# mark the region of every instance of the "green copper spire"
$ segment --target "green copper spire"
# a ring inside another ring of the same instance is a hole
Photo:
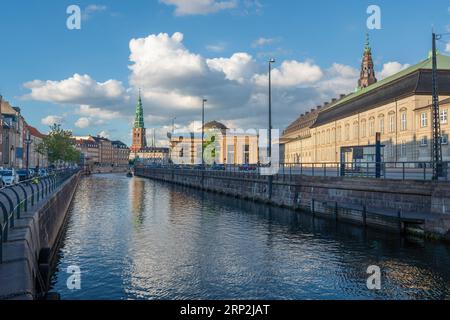
[[[366,37],[365,50],[367,52],[371,52],[369,37],[369,35],[370,34],[366,33]]]
[[[144,128],[144,122],[143,107],[142,103],[140,89],[139,91],[139,96],[138,103],[136,107],[136,112],[135,119],[134,128]]]

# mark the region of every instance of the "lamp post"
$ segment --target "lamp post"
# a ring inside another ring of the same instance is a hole
[[[201,151],[202,165],[202,169],[204,166],[204,137],[205,113],[205,104],[207,101],[207,99],[203,99],[202,102],[202,130],[201,147]]]
[[[442,166],[442,148],[440,120],[439,101],[438,83],[437,74],[437,68],[436,45],[436,40],[440,39],[442,35],[438,35],[433,32],[432,35],[432,91],[433,105],[432,109],[433,117],[433,147],[432,152],[433,174],[433,180],[437,180],[441,177],[443,173]]]
[[[269,164],[271,164],[272,160],[272,109],[272,85],[271,80],[272,64],[275,63],[275,59],[271,58],[269,61],[269,114],[268,116],[269,118],[268,146],[268,154]]]
[[[30,144],[32,143],[30,134],[28,131],[27,136],[27,137],[25,141],[27,149],[26,150],[26,168],[28,171],[29,167],[29,154]]]

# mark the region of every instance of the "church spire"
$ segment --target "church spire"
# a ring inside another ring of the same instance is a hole
[[[144,121],[143,108],[141,96],[141,91],[139,88],[139,94],[138,103],[136,107],[136,112],[135,119],[134,128],[144,128]]]
[[[369,86],[377,82],[377,80],[375,76],[374,63],[373,63],[371,47],[370,48],[369,34],[366,34],[366,40],[364,53],[362,61],[361,69],[360,78],[358,82],[358,87],[360,88],[364,88]]]

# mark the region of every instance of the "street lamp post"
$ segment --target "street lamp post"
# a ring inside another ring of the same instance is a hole
[[[271,58],[269,61],[269,115],[268,142],[268,153],[269,167],[273,166],[272,165],[272,85],[271,80],[272,64],[275,63],[275,59]],[[268,180],[268,197],[270,200],[272,196],[273,182],[273,176],[269,173]]]
[[[269,116],[268,141],[268,154],[269,164],[273,163],[272,162],[272,85],[271,80],[272,64],[275,63],[275,59],[271,58],[269,61],[269,113],[268,118]]]
[[[28,131],[27,137],[25,141],[27,149],[26,150],[26,168],[28,171],[29,167],[29,154],[30,144],[32,143],[30,134]]]
[[[202,168],[203,168],[205,163],[204,162],[204,137],[205,113],[205,104],[207,101],[207,99],[203,99],[202,102],[202,130],[201,147],[201,152],[202,164]]]
[[[432,108],[433,118],[433,147],[432,152],[433,174],[433,180],[439,180],[443,173],[442,166],[442,148],[440,120],[439,101],[438,83],[437,74],[437,68],[436,45],[436,40],[440,39],[442,35],[438,35],[433,32],[432,37],[432,92],[433,104]]]

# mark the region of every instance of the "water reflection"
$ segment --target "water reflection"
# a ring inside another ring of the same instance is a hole
[[[59,269],[54,277],[54,288],[61,293],[63,298],[80,299],[355,299],[382,299],[391,298],[406,299],[449,298],[450,270],[449,249],[447,245],[406,238],[327,220],[318,219],[308,215],[217,195],[203,193],[190,189],[137,178],[130,180],[120,176],[92,176],[83,180],[74,201],[66,238],[60,253]],[[63,270],[72,263],[82,267],[82,290],[74,292],[65,289],[66,275]],[[366,290],[366,270],[369,265],[379,265],[383,273],[382,290],[377,292]]]

